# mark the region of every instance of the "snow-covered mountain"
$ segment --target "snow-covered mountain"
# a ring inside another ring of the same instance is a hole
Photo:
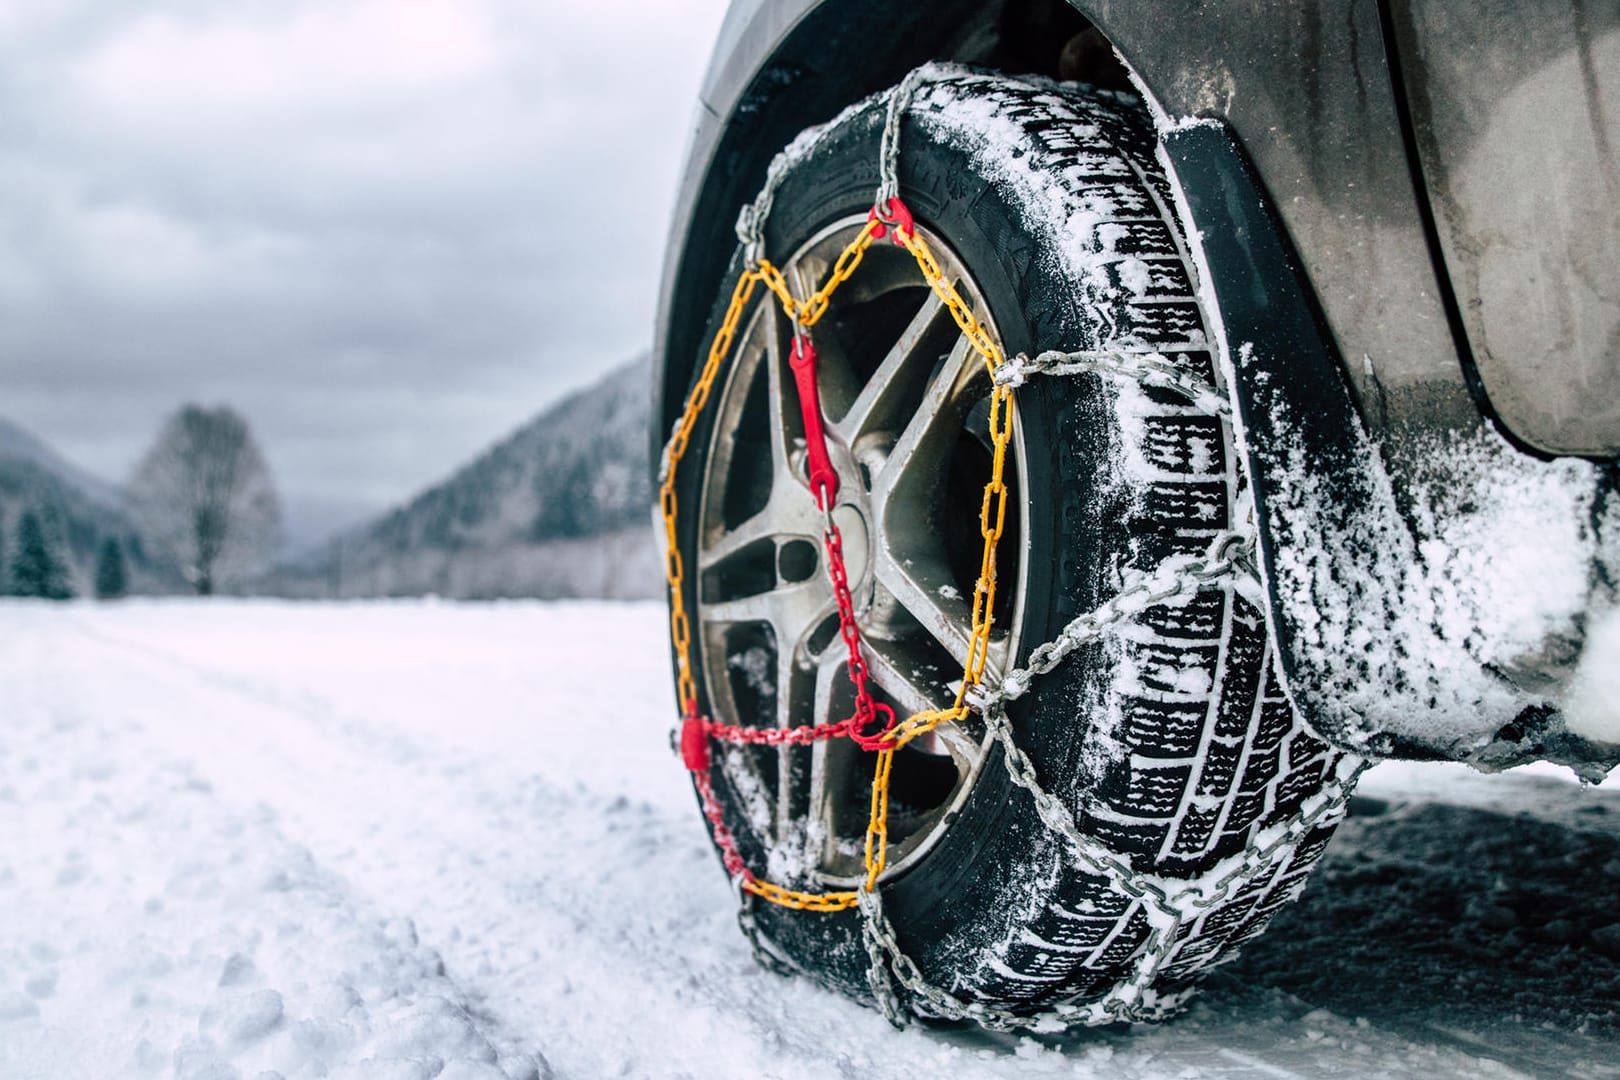
[[[373,522],[342,535],[314,553],[276,572],[268,590],[298,596],[370,597],[433,594],[453,598],[568,597],[632,598],[658,595],[660,577],[650,523],[651,489],[645,461],[649,399],[649,361],[645,356],[553,406],[445,480]]]
[[[115,485],[69,461],[37,435],[12,421],[0,417],[0,462],[25,462],[30,463],[68,483],[93,500],[106,506],[116,506],[120,500],[120,493]]]
[[[41,519],[49,542],[66,560],[75,594],[84,595],[91,591],[97,554],[104,540],[110,537],[120,541],[128,561],[131,592],[175,592],[182,584],[172,569],[153,557],[123,508],[117,487],[69,462],[38,437],[13,421],[0,418],[0,579],[4,578],[15,550],[19,519],[31,510]]]

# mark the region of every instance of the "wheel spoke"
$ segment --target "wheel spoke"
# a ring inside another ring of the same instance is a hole
[[[891,594],[902,609],[960,665],[966,665],[971,623],[971,610],[952,582],[948,568],[930,559],[911,558],[906,566],[885,552],[880,552],[874,571],[878,583]]]
[[[868,638],[866,658],[873,680],[900,708],[901,720],[919,712],[941,707],[952,699],[951,681],[960,677],[960,669],[944,669],[922,657],[916,648],[907,648],[903,642]],[[909,744],[925,752],[950,754],[961,776],[966,777],[972,770],[980,755],[979,747],[957,723],[948,721]]]
[[[815,669],[800,655],[802,642],[784,642],[779,636],[777,650],[775,727],[782,729],[813,721]],[[789,836],[793,821],[803,812],[805,803],[804,776],[798,772],[807,763],[805,748],[784,743],[777,749],[776,836],[780,842]]]
[[[939,707],[951,697],[948,681],[961,675],[960,670],[943,667],[925,658],[904,639],[887,639],[869,636],[863,639],[864,654],[873,680],[894,702],[902,719],[914,713]]]
[[[770,625],[776,634],[779,647],[794,649],[813,628],[819,614],[831,608],[830,589],[818,575],[800,583],[783,586],[756,594],[703,604],[699,613],[703,620],[716,623],[762,622]]]
[[[781,315],[774,302],[766,303],[766,313],[762,319],[765,350],[763,360],[767,372],[769,437],[773,475],[772,498],[776,498],[781,488],[800,486],[794,467],[794,450],[803,439],[801,418],[789,363],[788,350],[784,348]]]
[[[956,722],[948,721],[941,724],[928,734],[920,737],[915,744],[928,752],[938,752],[926,745],[930,739],[937,743],[937,747],[950,755],[957,766],[959,774],[965,777],[971,774],[979,764],[984,754],[983,748]]]
[[[824,862],[833,853],[828,846],[837,844],[838,830],[834,815],[834,800],[841,794],[836,789],[840,771],[832,768],[829,759],[832,747],[828,740],[819,740],[812,744],[807,812],[810,823],[820,823],[823,830],[823,850],[818,853]],[[815,669],[814,716],[830,719],[834,689],[843,672],[843,664],[837,650],[830,650]]]
[[[901,720],[916,713],[941,707],[952,699],[951,680],[960,678],[960,670],[945,670],[920,657],[918,649],[907,648],[904,642],[870,638],[866,642],[866,660],[874,682],[899,706]],[[954,721],[946,721],[907,745],[923,753],[950,755],[960,779],[967,779],[975,770],[983,753],[973,738]]]
[[[874,479],[872,495],[875,507],[886,528],[906,528],[908,523],[899,518],[909,518],[914,529],[925,516],[917,513],[918,507],[905,505],[896,515],[889,512],[893,504],[905,501],[900,490],[910,484],[915,487],[928,487],[937,481],[950,447],[951,424],[945,421],[955,419],[948,406],[961,398],[960,385],[977,375],[979,369],[970,365],[970,358],[976,365],[978,357],[965,337],[959,336],[938,375],[929,386],[915,414],[907,424]]]
[[[779,535],[776,523],[769,507],[729,531],[723,533],[702,547],[699,554],[699,565],[701,569],[708,570],[722,563],[750,545],[762,540],[773,538]]]
[[[926,300],[837,424],[831,425],[832,432],[847,446],[853,447],[861,436],[866,434],[894,407],[895,399],[903,397],[907,381],[901,378],[902,369],[909,367],[930,370],[933,365],[917,354],[940,320],[949,316],[937,295],[930,291]]]
[[[808,622],[793,640],[785,640],[779,633],[778,640],[777,687],[777,706],[776,727],[786,728],[814,722],[812,705],[814,695],[815,665],[803,646],[824,615]],[[829,614],[834,608],[829,604],[826,609]]]

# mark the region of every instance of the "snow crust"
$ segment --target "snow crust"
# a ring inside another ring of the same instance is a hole
[[[1022,125],[991,97],[963,97],[960,90],[938,85],[938,79],[950,78],[956,83],[995,85],[996,79],[953,65],[930,64],[916,95],[911,115],[935,136],[968,150],[978,169],[1025,210],[1027,226],[1041,238],[1044,255],[1056,261],[1049,269],[1094,294],[1099,301],[1116,294],[1105,273],[1109,264],[1126,264],[1123,276],[1128,289],[1146,288],[1147,264],[1114,249],[1126,228],[1109,219],[1133,215],[1133,208],[1123,203],[1131,194],[1125,187],[1112,196],[1098,184],[1087,185],[1085,196],[1075,195],[1069,177],[1056,176],[1038,166],[1024,150],[1027,137]],[[1082,156],[1070,171],[1075,175],[1131,177],[1129,166],[1112,155]],[[1131,344],[1129,335],[1116,335],[1106,326],[1099,336],[1098,348]],[[1094,125],[1077,122],[1071,136],[1079,144],[1100,134]],[[1063,111],[1069,111],[1061,95],[1053,93],[1049,103]]]
[[[1572,733],[1594,741],[1620,745],[1620,607],[1610,607],[1594,618],[1587,631],[1585,648],[1564,700],[1566,724]]]
[[[1279,496],[1269,511],[1278,589],[1299,625],[1296,655],[1325,684],[1309,687],[1314,713],[1327,715],[1345,735],[1390,729],[1464,755],[1486,745],[1500,728],[1534,706],[1566,708],[1578,657],[1589,672],[1620,667],[1620,643],[1611,636],[1587,636],[1587,626],[1612,602],[1613,558],[1593,515],[1599,479],[1594,465],[1576,460],[1540,461],[1518,453],[1489,428],[1409,439],[1398,470],[1358,425],[1355,433],[1368,502],[1355,513],[1305,460],[1297,435],[1299,419],[1274,402],[1273,426],[1282,433]]]
[[[1267,935],[1182,1020],[1163,1028],[1092,1032],[1063,1040],[890,1029],[878,1015],[804,981],[775,978],[755,967],[732,916],[732,900],[666,733],[674,711],[658,604],[150,603],[0,606],[0,977],[0,1075],[10,1080],[175,1077],[604,1077],[1108,1077],[1331,1075],[1513,1076],[1500,1048],[1535,1035],[1499,1012],[1452,1025],[1474,1044],[1379,1016],[1435,1003],[1372,992],[1325,1009],[1253,971],[1334,972],[1336,986],[1374,979],[1379,968],[1335,955],[1351,924],[1337,923],[1320,938]],[[1548,777],[1481,777],[1460,767],[1380,766],[1362,784],[1378,798],[1531,815],[1563,831],[1620,821],[1620,792],[1585,790]],[[1546,1067],[1599,1077],[1614,1036],[1572,1028],[1620,1001],[1591,989],[1553,1002],[1573,1019],[1551,1033]],[[1409,875],[1399,850],[1373,864],[1332,848],[1325,864]],[[1538,984],[1493,966],[1497,990]],[[1390,917],[1401,923],[1405,893],[1389,890]],[[1313,885],[1303,910],[1337,895]],[[1600,914],[1602,897],[1568,899]],[[1434,866],[1445,851],[1415,855]]]

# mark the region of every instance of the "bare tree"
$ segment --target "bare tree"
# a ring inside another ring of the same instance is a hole
[[[244,419],[226,405],[210,409],[187,404],[168,420],[130,482],[130,495],[145,534],[169,552],[199,595],[211,595],[221,583],[255,573],[268,565],[280,542],[280,507],[269,469]]]

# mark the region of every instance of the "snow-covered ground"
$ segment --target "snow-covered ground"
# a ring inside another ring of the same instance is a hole
[[[672,712],[661,611],[656,605],[158,603],[48,605],[0,604],[0,1076],[65,1080],[82,1077],[293,1078],[753,1077],[1620,1076],[1620,789],[1583,790],[1543,769],[1489,778],[1446,766],[1385,765],[1375,770],[1304,900],[1216,979],[1189,1016],[1158,1029],[1108,1030],[1042,1042],[967,1031],[891,1031],[877,1015],[813,987],[756,970],[731,917],[731,899],[666,738]]]

